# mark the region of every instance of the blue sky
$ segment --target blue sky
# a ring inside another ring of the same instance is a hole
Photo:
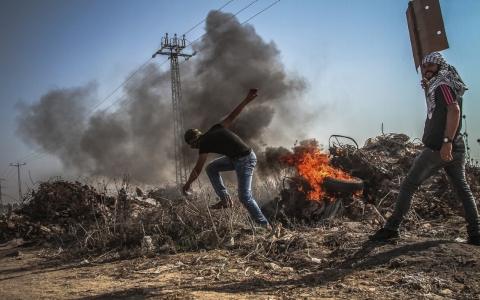
[[[274,43],[280,52],[279,57],[288,73],[306,80],[308,87],[297,99],[292,97],[291,102],[310,112],[301,132],[291,131],[285,138],[266,140],[269,145],[291,147],[296,139],[315,138],[326,145],[331,134],[349,135],[362,145],[367,138],[382,135],[382,124],[385,133],[405,133],[413,139],[421,137],[426,110],[423,92],[419,86],[420,76],[415,71],[405,15],[408,1],[354,0],[325,1],[321,0],[262,0],[258,1],[228,0],[129,1],[125,0],[2,0],[0,4],[0,98],[2,106],[0,113],[0,174],[4,203],[18,198],[16,168],[9,166],[36,151],[40,147],[19,137],[17,120],[21,113],[17,104],[22,102],[28,105],[36,103],[49,91],[75,88],[95,83],[97,87],[94,96],[87,106],[91,108],[106,99],[96,110],[105,109],[123,95],[119,90],[109,97],[131,74],[151,58],[165,33],[187,33],[187,39],[193,43],[205,33],[204,23],[189,31],[207,17],[208,13],[227,4],[221,11],[234,14],[247,7],[236,16],[240,24],[262,12],[247,22],[266,43]],[[480,109],[479,51],[480,47],[480,2],[473,0],[456,1],[440,0],[441,7],[450,48],[442,52],[449,63],[455,66],[468,86],[464,104],[471,157],[480,161],[480,119],[476,116]],[[59,176],[74,180],[80,176],[88,176],[66,166],[53,154],[29,162],[20,168],[23,192],[36,182]],[[292,120],[276,120],[276,130],[290,130]],[[151,61],[158,65],[165,61],[165,57],[158,57]],[[168,63],[160,68],[167,72]]]

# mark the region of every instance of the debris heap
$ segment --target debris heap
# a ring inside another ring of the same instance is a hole
[[[353,178],[360,178],[363,182],[363,193],[354,195],[328,194],[321,199],[308,199],[307,194],[312,185],[299,173],[283,177],[283,188],[279,196],[262,207],[268,217],[277,219],[283,223],[287,220],[293,218],[298,220],[314,222],[330,217],[337,212],[332,202],[342,201],[341,217],[354,221],[361,221],[374,225],[382,225],[385,220],[392,212],[401,182],[408,172],[415,158],[423,149],[423,145],[419,142],[411,141],[407,135],[401,134],[386,134],[373,138],[369,138],[361,149],[352,138],[353,143],[343,144],[337,141],[329,145],[329,158],[328,163],[330,167],[345,172]],[[426,181],[415,195],[412,207],[405,224],[414,227],[425,221],[435,220],[444,221],[457,216],[463,216],[463,208],[449,185],[449,179],[445,172],[440,171]],[[480,197],[480,182],[479,169],[467,166],[467,178],[478,204]],[[283,157],[279,157],[280,163]]]
[[[232,245],[242,238],[242,230],[251,225],[243,205],[236,205],[228,210],[210,211],[207,204],[211,196],[202,190],[203,196],[192,199],[182,198],[175,188],[128,192],[128,178],[125,178],[122,185],[114,196],[107,195],[106,188],[100,188],[100,192],[90,185],[58,179],[42,182],[36,190],[29,190],[22,205],[10,216],[0,215],[0,244],[19,239],[34,241],[39,244],[46,243],[60,243],[63,248],[75,247],[83,251],[107,251],[113,248],[138,247],[148,243],[148,249],[169,249],[175,251],[187,251],[203,249],[213,249],[227,242]],[[327,163],[333,168],[340,170],[351,178],[360,178],[363,182],[363,191],[359,194],[348,195],[336,193],[326,193],[324,199],[308,199],[309,184],[299,176],[284,176],[277,197],[261,208],[272,223],[292,228],[299,224],[317,226],[319,222],[324,222],[325,216],[335,217],[335,222],[343,220],[360,222],[374,227],[381,226],[393,210],[401,181],[406,175],[414,159],[423,149],[422,144],[413,142],[405,134],[388,134],[368,139],[362,148],[349,144],[334,143],[330,145]],[[448,177],[442,170],[427,180],[415,195],[412,208],[403,227],[407,230],[415,230],[429,223],[448,223],[464,229],[463,209],[449,185]],[[467,165],[467,178],[478,205],[480,198],[480,169]]]
[[[363,203],[378,211],[381,216],[372,218],[374,223],[382,223],[384,218],[388,217],[394,208],[396,197],[399,191],[400,183],[407,174],[416,156],[423,150],[423,146],[420,142],[410,141],[409,137],[403,134],[386,134],[367,140],[362,148],[358,149],[351,145],[345,145],[335,144],[330,148],[331,164],[364,181],[364,191],[362,195]],[[411,210],[404,225],[417,227],[422,221],[444,221],[457,216],[463,216],[463,207],[450,186],[447,174],[442,170],[425,181],[414,196]],[[466,165],[467,180],[478,205],[480,198],[480,169]]]
[[[36,190],[32,189],[28,191],[20,208],[9,218],[5,216],[0,217],[0,227],[1,231],[0,244],[15,238],[22,238],[26,240],[34,240],[38,242],[57,243],[68,245],[76,243],[82,250],[95,249],[100,246],[104,248],[114,244],[127,244],[138,239],[128,234],[129,223],[134,223],[141,209],[149,204],[143,201],[132,203],[131,199],[127,199],[125,188],[119,189],[118,196],[106,196],[106,189],[100,193],[92,186],[78,182],[70,182],[57,178],[46,182],[41,182]]]

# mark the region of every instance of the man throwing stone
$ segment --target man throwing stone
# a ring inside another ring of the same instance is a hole
[[[196,164],[183,188],[183,193],[186,194],[192,184],[198,177],[207,159],[208,153],[217,153],[225,156],[216,159],[209,163],[205,169],[212,185],[220,201],[209,208],[215,209],[227,208],[233,206],[233,202],[230,195],[227,190],[220,175],[220,172],[235,170],[237,176],[238,190],[238,196],[240,201],[248,211],[252,219],[261,226],[270,229],[270,225],[252,196],[251,186],[254,168],[257,161],[255,154],[236,134],[227,129],[232,122],[249,102],[253,101],[258,96],[257,92],[258,88],[251,88],[246,97],[224,120],[210,128],[207,132],[203,134],[197,129],[190,129],[185,132],[185,142],[190,145],[192,149],[199,149],[199,156]]]
[[[425,146],[424,150],[416,158],[411,168],[401,184],[394,211],[387,220],[384,227],[368,238],[373,241],[382,241],[399,237],[399,228],[410,208],[413,196],[418,187],[428,178],[441,169],[445,170],[455,191],[463,205],[469,238],[468,243],[480,246],[480,222],[476,204],[465,176],[465,167],[466,161],[464,140],[461,134],[462,98],[466,87],[455,68],[447,63],[440,53],[435,52],[426,56],[422,61],[422,68],[424,77],[422,81],[422,87],[427,90],[427,114],[422,141]]]

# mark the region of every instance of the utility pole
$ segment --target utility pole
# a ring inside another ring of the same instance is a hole
[[[22,199],[21,184],[20,175],[20,171],[19,167],[25,165],[26,165],[26,163],[20,164],[19,163],[15,164],[15,165],[11,163],[11,166],[16,166],[18,171],[18,179],[19,195],[19,202],[20,204]]]
[[[3,214],[3,207],[2,192],[2,186],[1,181],[5,180],[6,179],[1,179],[0,177],[0,209]]]
[[[467,124],[466,119],[466,115],[463,115],[462,117],[464,120],[464,127],[465,129],[463,134],[465,138],[464,138],[466,150],[466,159],[468,164],[470,164],[470,148],[468,142]],[[472,162],[472,167],[473,165],[473,160]]]
[[[475,165],[474,163],[474,159],[472,158],[471,157],[472,167],[479,168],[479,161],[477,158],[475,161]],[[480,139],[478,139],[476,140],[479,145],[480,145]]]
[[[186,47],[185,42],[185,35],[179,39],[175,33],[174,38],[168,39],[168,33],[161,40],[161,49],[152,55],[152,59],[158,54],[163,55],[167,55],[171,62],[171,75],[172,97],[174,124],[174,139],[175,155],[176,177],[176,185],[179,186],[187,181],[188,175],[185,159],[182,149],[183,135],[185,132],[183,112],[182,96],[178,57],[181,56],[187,60],[197,53],[189,54],[180,53]]]

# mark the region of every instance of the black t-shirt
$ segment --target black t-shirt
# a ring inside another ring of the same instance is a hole
[[[435,97],[434,110],[432,104],[433,103],[428,103],[429,99],[426,100],[429,107],[429,112],[425,123],[424,134],[422,140],[423,144],[427,147],[434,150],[440,151],[444,141],[447,119],[447,106],[449,105],[458,104],[460,108],[460,116],[462,116],[462,97],[457,98],[455,92],[448,86],[443,84],[437,87],[435,91]],[[462,125],[462,120],[460,118],[457,130],[453,139],[452,148],[452,152],[465,152],[465,147],[463,137],[460,133]]]
[[[202,135],[200,141],[199,154],[208,153],[215,153],[227,156],[232,158],[237,156],[242,153],[248,152],[250,149],[236,134],[225,128],[219,124],[216,124],[209,129],[206,133]]]

